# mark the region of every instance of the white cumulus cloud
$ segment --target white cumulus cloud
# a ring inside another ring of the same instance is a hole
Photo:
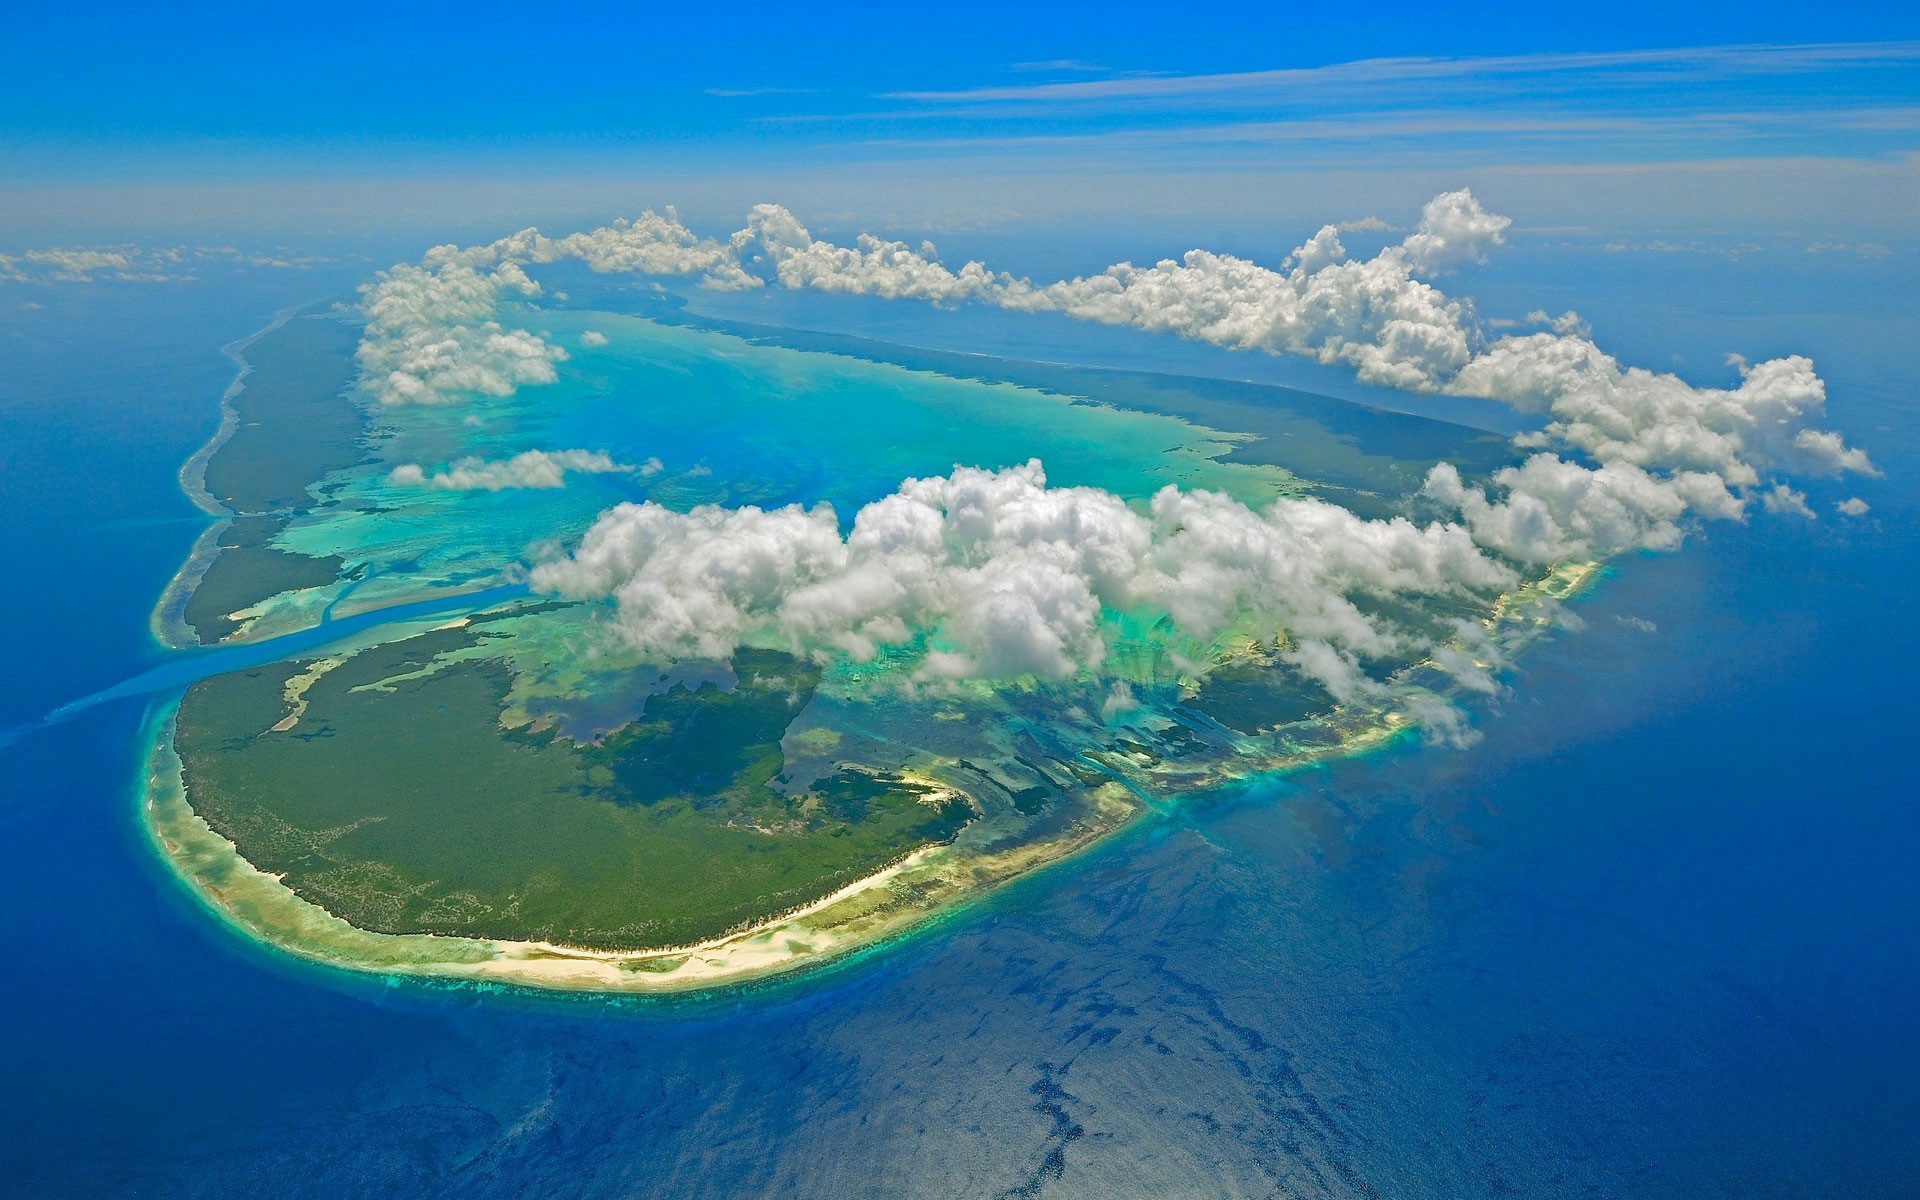
[[[478,255],[448,246],[431,250],[419,265],[398,264],[361,289],[366,324],[357,355],[364,387],[384,405],[453,403],[469,394],[507,396],[523,385],[551,383],[558,377],[553,364],[566,358],[565,350],[526,330],[505,328],[495,317],[502,295],[537,296],[540,288],[511,260],[490,269],[473,261]]]
[[[389,480],[396,485],[455,491],[530,489],[556,489],[564,486],[567,473],[658,472],[659,460],[651,459],[639,469],[616,462],[605,452],[575,449],[559,451],[529,450],[507,459],[490,461],[471,456],[454,461],[447,469],[429,474],[420,464],[403,464],[390,471]]]
[[[451,404],[472,395],[507,396],[523,386],[555,383],[555,364],[568,358],[565,349],[530,331],[506,327],[497,319],[502,298],[539,296],[541,288],[524,271],[527,265],[577,258],[595,271],[656,274],[701,274],[709,287],[732,288],[758,286],[760,281],[741,271],[735,247],[696,237],[669,208],[664,216],[647,211],[640,218],[554,240],[530,227],[486,245],[464,248],[448,245],[430,249],[418,264],[396,264],[361,289],[366,328],[358,354],[362,385],[383,404]]]
[[[575,599],[611,599],[615,627],[633,648],[656,658],[726,658],[741,644],[776,644],[821,657],[844,654],[862,662],[931,630],[916,667],[918,678],[1065,678],[1101,670],[1109,648],[1109,619],[1121,612],[1168,620],[1171,653],[1202,664],[1209,646],[1225,632],[1286,641],[1289,659],[1344,700],[1379,689],[1361,664],[1374,656],[1435,648],[1433,632],[1410,629],[1370,610],[1365,600],[1420,595],[1490,595],[1516,583],[1514,572],[1480,552],[1462,526],[1364,519],[1322,500],[1282,500],[1260,512],[1219,494],[1163,489],[1142,514],[1110,493],[1090,488],[1049,488],[1038,461],[999,472],[959,467],[948,476],[904,481],[897,492],[860,509],[845,537],[831,507],[731,510],[708,505],[682,514],[651,503],[623,504],[602,515],[571,555],[536,565],[533,587]]]
[[[698,237],[682,223],[671,206],[662,215],[648,211],[632,221],[621,219],[606,227],[549,240],[530,229],[517,236],[519,242],[501,247],[501,253],[522,256],[535,262],[551,262],[567,258],[579,259],[596,272],[657,275],[702,275],[704,285],[727,290],[759,286],[762,282],[742,271],[735,246]]]
[[[758,205],[750,213],[747,225],[734,239],[734,246],[743,251],[758,245],[772,262],[779,282],[787,287],[946,303],[999,297],[1015,284],[1007,275],[989,273],[981,262],[968,262],[956,273],[940,263],[931,241],[917,248],[862,233],[851,249],[816,240],[788,210],[776,205]]]
[[[1782,484],[1775,486],[1762,494],[1761,498],[1766,511],[1774,513],[1798,515],[1808,519],[1815,519],[1815,514],[1808,504],[1804,493]]]
[[[1408,236],[1364,260],[1348,256],[1339,225],[1327,224],[1293,251],[1279,269],[1201,249],[1145,267],[1123,262],[1095,275],[1048,283],[1018,279],[974,261],[949,269],[929,242],[916,246],[863,234],[849,247],[822,241],[785,208],[761,204],[726,242],[695,236],[671,210],[556,240],[529,229],[484,247],[436,249],[419,266],[396,267],[368,292],[368,336],[360,354],[367,386],[385,402],[440,402],[468,393],[499,395],[528,383],[550,382],[565,352],[524,330],[503,329],[492,317],[501,297],[538,292],[519,265],[576,257],[596,270],[700,276],[706,287],[748,287],[763,283],[747,269],[768,270],[780,286],[949,304],[976,302],[1167,333],[1233,349],[1299,355],[1352,369],[1361,381],[1421,393],[1446,393],[1498,400],[1546,418],[1544,428],[1520,441],[1534,456],[1494,476],[1492,491],[1476,491],[1444,465],[1427,482],[1426,495],[1453,508],[1482,545],[1527,562],[1677,545],[1690,517],[1740,519],[1754,502],[1794,512],[1784,474],[1877,474],[1866,454],[1820,424],[1826,386],[1804,356],[1746,364],[1737,388],[1698,387],[1672,375],[1624,365],[1598,346],[1578,314],[1527,313],[1537,332],[1493,336],[1518,322],[1488,322],[1431,282],[1500,246],[1511,223],[1461,189],[1433,197]],[[1347,228],[1382,228],[1373,218]]]
[[[1412,234],[1367,260],[1350,260],[1335,225],[1325,226],[1289,256],[1290,269],[1280,272],[1237,257],[1200,250],[1144,268],[1123,262],[1098,275],[1037,287],[1022,284],[1007,288],[998,301],[1011,308],[1062,312],[1077,318],[1177,335],[1233,349],[1294,354],[1352,368],[1364,382],[1411,390],[1436,391],[1471,359],[1479,337],[1469,306],[1418,278],[1476,259],[1500,239],[1508,220],[1486,214],[1467,192],[1437,196]]]
[[[1657,476],[1629,463],[1590,468],[1541,452],[1519,466],[1500,469],[1492,479],[1498,500],[1464,484],[1456,468],[1443,462],[1432,469],[1424,486],[1427,495],[1460,512],[1477,543],[1521,561],[1546,564],[1564,560],[1603,558],[1633,549],[1665,550],[1677,547],[1684,536],[1680,521],[1690,510],[1714,517],[1738,518],[1742,507],[1717,475],[1689,471],[1669,477]]]
[[[1436,195],[1409,236],[1365,261],[1348,257],[1337,225],[1326,225],[1291,254],[1282,271],[1201,249],[1145,268],[1123,262],[1097,275],[1042,285],[1008,278],[974,262],[953,273],[931,251],[864,237],[854,250],[819,243],[785,210],[761,206],[747,231],[767,247],[783,285],[942,301],[975,300],[1182,336],[1233,349],[1295,354],[1352,368],[1361,381],[1417,392],[1443,392],[1494,399],[1550,417],[1546,428],[1521,444],[1562,454],[1535,458],[1498,476],[1493,496],[1470,497],[1456,473],[1438,472],[1427,493],[1457,507],[1484,543],[1526,561],[1678,544],[1687,515],[1738,519],[1752,500],[1783,504],[1779,472],[1877,474],[1866,454],[1815,423],[1824,416],[1825,386],[1806,357],[1794,356],[1747,366],[1736,389],[1696,387],[1675,376],[1624,366],[1597,346],[1577,313],[1526,315],[1548,331],[1492,338],[1470,304],[1441,292],[1428,279],[1477,260],[1501,243],[1510,224],[1463,190]]]

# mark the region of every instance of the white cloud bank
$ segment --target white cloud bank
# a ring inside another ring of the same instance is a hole
[[[564,486],[567,473],[613,473],[632,472],[650,474],[660,470],[657,458],[637,468],[616,462],[606,452],[575,449],[559,451],[530,450],[503,460],[484,460],[476,456],[456,460],[445,470],[430,474],[419,464],[403,464],[390,471],[389,480],[396,485],[455,491],[498,491],[520,489],[556,489]]]
[[[22,256],[28,262],[48,267],[54,272],[51,278],[72,282],[88,281],[95,272],[111,272],[120,277],[134,268],[129,252],[124,250],[97,250],[84,248],[29,250]]]
[[[1037,285],[973,262],[949,269],[933,248],[862,235],[848,248],[817,239],[785,208],[761,204],[726,242],[698,238],[670,211],[553,241],[530,229],[482,248],[437,247],[417,266],[395,267],[367,288],[368,334],[360,352],[366,385],[386,403],[438,403],[552,380],[564,350],[494,319],[501,299],[539,293],[522,266],[573,257],[595,270],[699,276],[706,287],[780,286],[949,304],[975,302],[1172,334],[1232,349],[1299,355],[1352,369],[1360,380],[1413,392],[1494,398],[1547,420],[1518,444],[1534,453],[1477,488],[1443,462],[1425,480],[1424,496],[1458,518],[1440,524],[1364,521],[1330,503],[1288,500],[1261,514],[1209,493],[1162,492],[1143,516],[1106,493],[1046,488],[1038,467],[906,481],[898,494],[862,509],[844,540],[830,510],[701,508],[684,515],[647,503],[605,513],[573,556],[536,567],[535,586],[569,596],[614,598],[621,631],[637,649],[660,656],[723,657],[744,640],[770,638],[806,652],[866,656],[937,630],[918,668],[921,677],[1062,676],[1099,668],[1107,649],[1103,613],[1157,610],[1196,648],[1240,619],[1291,640],[1293,661],[1344,698],[1376,685],[1359,668],[1365,658],[1425,642],[1366,613],[1356,599],[1498,589],[1518,579],[1508,563],[1542,564],[1678,546],[1691,518],[1743,519],[1751,505],[1811,517],[1812,509],[1781,475],[1877,474],[1866,454],[1822,427],[1826,387],[1804,356],[1746,365],[1737,388],[1711,388],[1620,363],[1597,346],[1577,314],[1528,313],[1523,323],[1487,321],[1431,282],[1500,246],[1510,223],[1463,190],[1436,195],[1408,236],[1363,260],[1348,255],[1337,225],[1324,226],[1275,268],[1201,249],[1145,268],[1124,262],[1092,276]]]
[[[530,229],[481,248],[437,247],[417,266],[395,267],[367,289],[368,334],[360,352],[366,385],[385,402],[449,402],[465,394],[503,395],[524,384],[551,382],[566,351],[523,329],[505,329],[492,318],[502,297],[538,295],[522,265],[574,258],[599,271],[700,276],[706,287],[760,287],[764,270],[781,286],[948,304],[978,302],[1172,334],[1233,349],[1297,355],[1351,368],[1363,382],[1406,390],[1490,398],[1548,417],[1547,426],[1522,444],[1543,452],[1495,477],[1492,493],[1474,492],[1447,466],[1436,468],[1426,494],[1458,511],[1483,544],[1527,562],[1676,545],[1688,515],[1738,520],[1755,500],[1780,508],[1780,474],[1876,474],[1866,454],[1819,426],[1826,390],[1808,358],[1794,356],[1747,366],[1736,389],[1695,387],[1675,376],[1624,366],[1597,346],[1576,314],[1526,316],[1545,330],[1496,336],[1467,301],[1443,293],[1430,279],[1484,258],[1512,224],[1462,189],[1432,198],[1410,234],[1366,260],[1348,256],[1337,225],[1326,225],[1275,268],[1201,249],[1145,268],[1124,262],[1092,276],[1039,285],[971,262],[951,270],[933,249],[862,234],[850,248],[816,239],[786,208],[761,204],[726,242],[699,238],[670,210],[553,241]]]
[[[233,246],[143,246],[129,243],[111,246],[48,247],[0,255],[0,284],[92,283],[98,281],[157,283],[189,282],[199,277],[193,273],[201,262],[222,262],[257,267],[303,269],[328,259],[282,248],[280,253],[271,255],[242,250]]]
[[[1201,250],[1145,268],[1121,263],[1097,275],[1039,286],[968,263],[955,273],[938,262],[931,250],[863,237],[855,250],[816,242],[786,211],[762,205],[748,222],[786,286],[950,302],[971,300],[1172,334],[1232,349],[1293,354],[1352,368],[1361,381],[1418,393],[1444,393],[1493,399],[1551,418],[1545,429],[1521,443],[1545,451],[1495,476],[1492,495],[1468,489],[1451,466],[1436,467],[1427,494],[1459,511],[1482,544],[1523,561],[1542,562],[1677,545],[1686,515],[1738,520],[1776,472],[1876,474],[1866,454],[1814,425],[1824,414],[1825,389],[1808,358],[1794,356],[1742,368],[1743,380],[1736,389],[1697,388],[1674,376],[1623,366],[1595,344],[1576,315],[1527,315],[1550,330],[1494,338],[1468,302],[1448,296],[1427,280],[1483,258],[1511,225],[1464,190],[1437,195],[1409,236],[1363,261],[1348,257],[1336,225],[1325,226],[1294,251],[1280,270]]]
[[[361,289],[366,328],[358,354],[363,386],[384,405],[456,403],[472,395],[505,396],[526,385],[549,384],[558,379],[554,364],[568,358],[565,349],[526,329],[504,327],[497,318],[503,299],[538,297],[541,287],[525,274],[525,266],[576,258],[598,272],[702,276],[706,285],[719,288],[753,287],[759,283],[740,268],[737,247],[694,236],[670,208],[664,216],[648,212],[640,218],[554,240],[530,228],[483,246],[462,248],[446,244],[429,250],[419,264],[396,264]]]
[[[655,658],[725,658],[744,643],[779,643],[798,653],[869,660],[883,648],[908,646],[918,632],[933,631],[915,670],[919,679],[1042,677],[1056,679],[1101,669],[1109,648],[1109,614],[1124,612],[1169,619],[1177,638],[1171,649],[1204,656],[1207,645],[1226,631],[1289,640],[1288,658],[1344,701],[1379,690],[1360,665],[1365,658],[1436,649],[1434,638],[1367,611],[1364,600],[1424,595],[1491,595],[1518,582],[1515,573],[1479,550],[1461,525],[1363,519],[1329,502],[1284,499],[1259,513],[1221,494],[1163,489],[1143,515],[1110,493],[1091,488],[1049,488],[1038,461],[1000,472],[958,467],[950,476],[905,481],[896,493],[860,509],[844,539],[831,507],[777,509],[701,507],[684,514],[650,503],[622,504],[602,515],[572,554],[534,567],[533,588],[575,599],[614,599],[617,630],[634,649]],[[1476,670],[1464,656],[1452,665],[1468,676]]]
[[[566,358],[565,350],[526,330],[505,328],[494,318],[503,295],[538,296],[540,288],[515,261],[487,264],[490,247],[474,252],[441,247],[429,252],[420,265],[396,265],[362,290],[366,326],[357,354],[364,386],[384,404],[456,402],[468,395],[506,396],[522,385],[552,383],[558,378],[553,364]]]

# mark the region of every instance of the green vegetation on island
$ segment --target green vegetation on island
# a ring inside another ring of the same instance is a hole
[[[186,604],[185,619],[205,642],[215,642],[235,632],[241,625],[229,616],[275,594],[328,585],[337,579],[344,562],[336,556],[321,558],[278,550],[270,544],[287,519],[280,515],[237,516],[219,535],[218,552]]]
[[[356,376],[354,355],[360,331],[355,325],[323,315],[297,316],[256,338],[245,350],[249,371],[231,403],[237,421],[231,435],[208,460],[205,479],[207,490],[235,512],[254,514],[309,507],[309,488],[331,471],[357,462],[364,418],[360,408],[346,395]]]
[[[346,659],[284,663],[207,679],[189,690],[180,708],[175,739],[191,804],[250,862],[355,926],[386,933],[428,932],[628,949],[688,944],[817,900],[924,845],[950,839],[974,814],[953,792],[880,773],[846,769],[790,796],[771,786],[784,767],[780,740],[817,685],[817,669],[779,652],[744,651],[735,662],[735,686],[678,687],[649,697],[639,718],[597,744],[577,743],[553,731],[507,730],[500,723],[512,676],[498,659],[445,657],[487,636],[482,627],[438,631],[365,650]]]
[[[240,629],[230,615],[279,593],[330,584],[343,566],[337,557],[317,558],[280,549],[272,544],[290,517],[315,503],[308,489],[330,472],[359,462],[364,415],[347,393],[354,377],[355,326],[327,317],[300,315],[255,339],[245,351],[250,370],[232,401],[234,422],[231,434],[207,459],[204,485],[208,493],[236,516],[220,536],[217,554],[185,605],[184,619],[204,643],[215,643]]]
[[[185,692],[171,728],[183,804],[218,857],[222,837],[293,905],[317,905],[365,937],[424,934],[470,959],[493,941],[526,972],[581,971],[579,954],[602,956],[605,971],[673,974],[679,987],[843,948],[1084,846],[1162,795],[1391,735],[1394,724],[1366,705],[1343,705],[1295,663],[1290,641],[1227,641],[1202,665],[1135,662],[1134,691],[1077,679],[953,687],[901,679],[869,687],[860,671],[769,649],[737,649],[728,663],[685,663],[665,674],[622,653],[575,603],[518,602],[427,632],[395,625],[332,651],[206,678]],[[1277,387],[1001,360],[687,318],[656,298],[644,314],[796,350],[868,359],[952,377],[1045,390],[1076,403],[1168,416],[1215,431],[1219,458],[1273,467],[1365,516],[1401,511],[1436,460],[1482,475],[1513,459],[1510,443],[1475,430]],[[297,316],[249,345],[251,372],[233,400],[232,434],[207,459],[206,490],[234,513],[183,612],[205,643],[243,632],[234,615],[284,592],[324,587],[342,579],[349,562],[288,551],[281,534],[329,505],[387,514],[404,501],[354,499],[356,475],[328,476],[390,451],[401,417],[374,428],[352,394],[356,329],[330,317]],[[717,472],[700,467],[647,479],[644,496],[670,507],[783,503],[794,481],[753,467]],[[1399,626],[1430,629],[1486,615],[1465,598],[1429,597],[1387,614]],[[1358,664],[1379,678],[1401,671],[1417,686],[1446,687],[1433,668],[1408,656]],[[474,522],[527,500],[489,495],[457,506]],[[200,861],[192,876],[216,893],[224,876]],[[1151,708],[1148,718],[1110,719],[1104,706]],[[193,831],[174,819],[172,847]]]

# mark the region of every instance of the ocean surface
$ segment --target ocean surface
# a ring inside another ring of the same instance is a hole
[[[8,1196],[706,1196],[1899,1197],[1920,1182],[1920,794],[1909,767],[1920,584],[1920,449],[1907,311],[1871,318],[1849,293],[1758,313],[1748,284],[1691,282],[1685,301],[1619,290],[1581,307],[1631,358],[1663,365],[1671,352],[1810,350],[1833,385],[1833,424],[1870,449],[1889,477],[1863,486],[1871,514],[1809,523],[1771,515],[1706,528],[1678,554],[1624,560],[1578,610],[1586,625],[1532,650],[1470,750],[1409,747],[1194,803],[831,974],[720,1000],[626,1004],[404,984],[326,972],[248,945],[207,916],[150,854],[133,806],[144,695],[110,700],[0,748],[0,929],[0,1194]],[[0,621],[10,633],[0,731],[163,665],[147,616],[203,522],[177,486],[178,466],[212,432],[232,366],[218,351],[286,306],[337,291],[329,280],[212,277],[180,286],[98,283],[0,293]],[[855,310],[822,307],[821,327],[858,324]]]

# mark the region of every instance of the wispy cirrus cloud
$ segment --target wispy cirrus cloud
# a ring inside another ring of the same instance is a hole
[[[1536,54],[1511,56],[1374,58],[1311,67],[1214,74],[1116,76],[1102,79],[887,93],[884,98],[932,103],[975,104],[989,102],[1064,103],[1146,99],[1157,101],[1194,97],[1311,92],[1324,96],[1327,89],[1554,76],[1561,82],[1610,76],[1630,83],[1650,78],[1707,80],[1800,73],[1875,66],[1900,66],[1920,62],[1920,41],[1791,45],[1739,45],[1680,49]]]
[[[1082,72],[1088,77],[1004,78],[981,86],[883,92],[865,109],[795,107],[757,117],[794,135],[913,155],[1138,154],[1163,165],[1170,153],[1189,166],[1243,161],[1269,147],[1286,146],[1326,158],[1364,150],[1369,168],[1394,163],[1601,162],[1675,158],[1824,156],[1887,159],[1909,149],[1920,119],[1920,40],[1866,44],[1746,45],[1610,52],[1463,57],[1396,57],[1232,73]]]
[[[1010,69],[1017,72],[1040,73],[1079,73],[1100,74],[1109,73],[1111,69],[1102,64],[1078,59],[1061,58],[1037,61],[1019,62],[1011,64]]]
[[[1284,120],[1254,120],[1219,124],[985,132],[956,137],[924,134],[870,139],[865,146],[926,154],[996,153],[1019,158],[1067,154],[1163,158],[1175,154],[1188,164],[1228,164],[1252,154],[1283,148],[1322,167],[1432,164],[1456,169],[1470,162],[1486,165],[1615,165],[1638,157],[1655,163],[1711,161],[1736,146],[1752,150],[1742,161],[1764,159],[1767,147],[1800,148],[1831,134],[1843,115],[1815,111],[1734,113],[1707,111],[1649,115],[1422,110],[1335,114]],[[1889,134],[1909,128],[1890,121],[1870,129]]]
[[[1350,121],[1349,133],[1369,133],[1369,124],[1392,123],[1383,132],[1500,132],[1517,123],[1521,130],[1574,130],[1584,125],[1626,131],[1715,120],[1732,125],[1765,121],[1791,125],[1818,124],[1858,132],[1909,132],[1920,122],[1920,41],[1862,44],[1709,47],[1697,49],[1488,57],[1371,59],[1309,67],[1207,75],[1130,71],[1101,78],[1004,83],[957,89],[883,92],[874,97],[897,106],[800,110],[757,116],[764,125],[836,125],[848,130],[920,123],[994,129],[999,123],[1044,127],[1055,121],[1058,134],[1101,134],[1129,127],[1128,115],[1146,118],[1148,125],[1280,133],[1330,121]],[[771,94],[781,89],[757,89],[714,94]]]
[[[748,98],[768,96],[812,94],[817,89],[774,86],[751,86],[749,87],[709,87],[702,90],[704,95],[720,98]]]
[[[1075,131],[961,139],[914,139],[918,145],[935,147],[974,144],[1054,146],[1074,142],[1159,146],[1241,142],[1263,144],[1461,137],[1487,138],[1535,136],[1558,139],[1631,139],[1645,144],[1707,137],[1808,136],[1834,130],[1905,133],[1920,131],[1920,106],[1861,111],[1812,109],[1727,111],[1703,108],[1653,114],[1586,114],[1577,112],[1473,111],[1439,109],[1366,111],[1282,120],[1254,120],[1163,128]],[[878,139],[875,144],[903,144],[900,140]]]

